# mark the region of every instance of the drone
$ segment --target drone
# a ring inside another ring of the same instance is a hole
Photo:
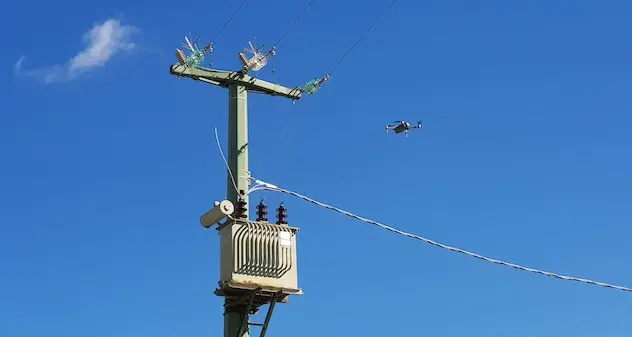
[[[199,67],[204,60],[205,54],[212,52],[213,48],[212,43],[210,43],[200,50],[196,45],[198,38],[192,43],[186,35],[184,38],[186,43],[181,44],[183,49],[187,49],[191,52],[188,57],[181,49],[177,48],[175,52],[178,63],[186,68],[189,67]]]
[[[244,48],[244,51],[254,54],[249,58],[243,53],[239,53],[239,58],[243,66],[242,70],[245,74],[249,71],[258,71],[262,69],[266,65],[268,60],[270,56],[274,56],[276,52],[275,48],[273,47],[267,52],[265,54],[261,53],[261,48],[256,48],[249,40],[250,49]]]
[[[416,127],[415,125],[411,126],[412,125],[408,122],[401,120],[403,121],[395,121],[391,124],[385,126],[386,131],[388,132],[393,129],[396,134],[403,132],[405,133],[406,137],[408,137],[408,131],[411,129],[422,129],[422,121],[418,121]]]

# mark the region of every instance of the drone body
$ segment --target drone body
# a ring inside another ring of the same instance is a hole
[[[417,122],[417,125],[412,125],[408,122],[402,120],[400,121],[396,121],[391,124],[385,126],[386,131],[388,132],[392,130],[397,134],[404,132],[407,138],[408,135],[408,131],[411,129],[421,129],[422,127],[422,122],[420,121]]]

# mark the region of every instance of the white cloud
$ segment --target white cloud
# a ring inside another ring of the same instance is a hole
[[[104,67],[107,62],[118,53],[132,51],[136,46],[131,40],[133,36],[139,29],[130,25],[121,25],[120,21],[116,19],[109,19],[101,24],[96,24],[91,30],[84,34],[83,38],[87,44],[86,48],[78,53],[63,65],[55,65],[50,67],[37,69],[24,69],[23,64],[26,57],[21,57],[16,63],[14,69],[16,73],[40,79],[46,83],[70,81],[98,67]]]

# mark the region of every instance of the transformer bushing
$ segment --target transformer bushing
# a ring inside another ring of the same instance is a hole
[[[277,210],[277,219],[278,219],[276,223],[279,224],[288,224],[287,219],[287,209],[282,202]]]

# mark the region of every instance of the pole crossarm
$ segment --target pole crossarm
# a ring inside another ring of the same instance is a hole
[[[299,88],[290,88],[262,80],[237,71],[224,71],[205,68],[200,67],[196,68],[183,66],[178,64],[174,64],[170,66],[170,74],[177,76],[190,78],[194,80],[198,80],[222,87],[228,87],[232,84],[245,87],[247,91],[288,98],[294,100],[300,99],[302,93]]]

